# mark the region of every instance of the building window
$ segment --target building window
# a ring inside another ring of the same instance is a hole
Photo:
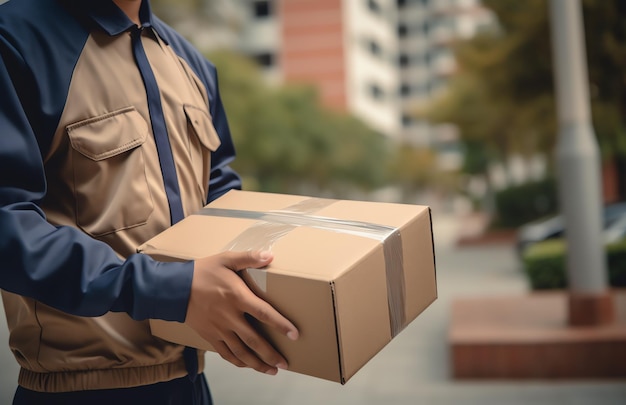
[[[384,98],[384,93],[382,89],[376,84],[370,84],[368,87],[369,94],[370,94],[372,98],[376,100],[380,100]]]
[[[266,18],[270,16],[271,16],[272,12],[271,1],[254,1],[252,5],[253,5],[253,13],[254,17],[259,18]]]
[[[371,11],[378,14],[379,13],[382,11],[380,6],[376,0],[367,0],[367,6],[369,9]]]
[[[406,97],[410,95],[412,91],[412,89],[411,85],[407,83],[403,83],[400,87],[399,92],[402,97]]]
[[[275,62],[275,58],[273,53],[267,52],[264,52],[253,55],[254,60],[261,66],[266,68],[274,66]]]
[[[401,120],[402,122],[402,126],[406,128],[413,126],[415,122],[414,118],[411,115],[404,113],[403,112]]]
[[[372,55],[379,56],[382,54],[382,50],[380,46],[376,41],[372,40],[369,40],[367,44],[369,50]]]
[[[398,25],[398,36],[401,37],[406,37],[408,34],[409,30],[406,24],[402,23]]]
[[[410,62],[410,60],[409,55],[403,53],[399,55],[398,59],[398,63],[400,67],[405,67],[409,66]]]

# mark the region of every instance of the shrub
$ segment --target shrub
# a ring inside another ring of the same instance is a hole
[[[555,239],[535,244],[529,247],[524,254],[523,259],[524,269],[530,283],[531,288],[536,290],[545,289],[566,288],[567,282],[565,268],[565,244],[563,240]]]
[[[532,182],[508,188],[500,191],[495,194],[495,200],[497,215],[497,225],[504,227],[516,227],[553,213],[557,211],[557,202],[556,183],[554,179],[546,179],[540,181]]]
[[[621,242],[607,246],[607,253],[609,277],[610,284],[615,287],[626,287],[626,240],[622,240]]]
[[[556,239],[538,243],[528,248],[523,257],[524,270],[529,280],[531,288],[535,290],[550,289],[559,289],[567,287],[566,258],[565,260],[566,248],[565,240],[560,239]],[[608,278],[609,285],[613,287],[626,287],[626,239],[619,242],[611,244],[606,246]]]

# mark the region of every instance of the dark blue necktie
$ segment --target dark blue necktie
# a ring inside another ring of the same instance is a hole
[[[141,37],[144,28],[149,28],[149,23],[142,26],[133,28],[131,32],[134,57],[139,68],[146,92],[149,111],[153,133],[156,145],[169,206],[171,223],[174,224],[184,218],[184,214],[180,195],[180,191],[172,152],[162,106],[159,88],[142,44]],[[183,355],[189,377],[194,380],[198,371],[198,362],[196,349],[185,347]]]

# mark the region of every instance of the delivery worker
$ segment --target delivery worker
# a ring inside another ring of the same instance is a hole
[[[180,263],[162,263],[135,252],[137,246],[229,190],[240,187],[240,179],[229,166],[235,154],[218,88],[215,68],[183,38],[151,13],[149,0],[12,0],[0,5],[0,285],[10,333],[10,347],[21,368],[14,404],[211,403],[211,399],[203,373],[203,353],[152,337],[147,321],[151,318],[188,323],[215,347],[224,360],[271,375],[288,366],[285,359],[248,324],[245,312],[294,339],[299,335],[294,325],[249,290],[234,271],[248,267],[264,267],[273,259],[269,252],[229,252],[199,260]]]

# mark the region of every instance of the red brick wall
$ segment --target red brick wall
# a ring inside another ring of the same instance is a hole
[[[315,85],[318,89],[322,102],[329,107],[343,110],[347,109],[345,60],[344,51],[344,30],[342,12],[342,0],[281,0],[278,11],[281,22],[281,47],[280,62],[285,81],[295,83],[307,83]]]

